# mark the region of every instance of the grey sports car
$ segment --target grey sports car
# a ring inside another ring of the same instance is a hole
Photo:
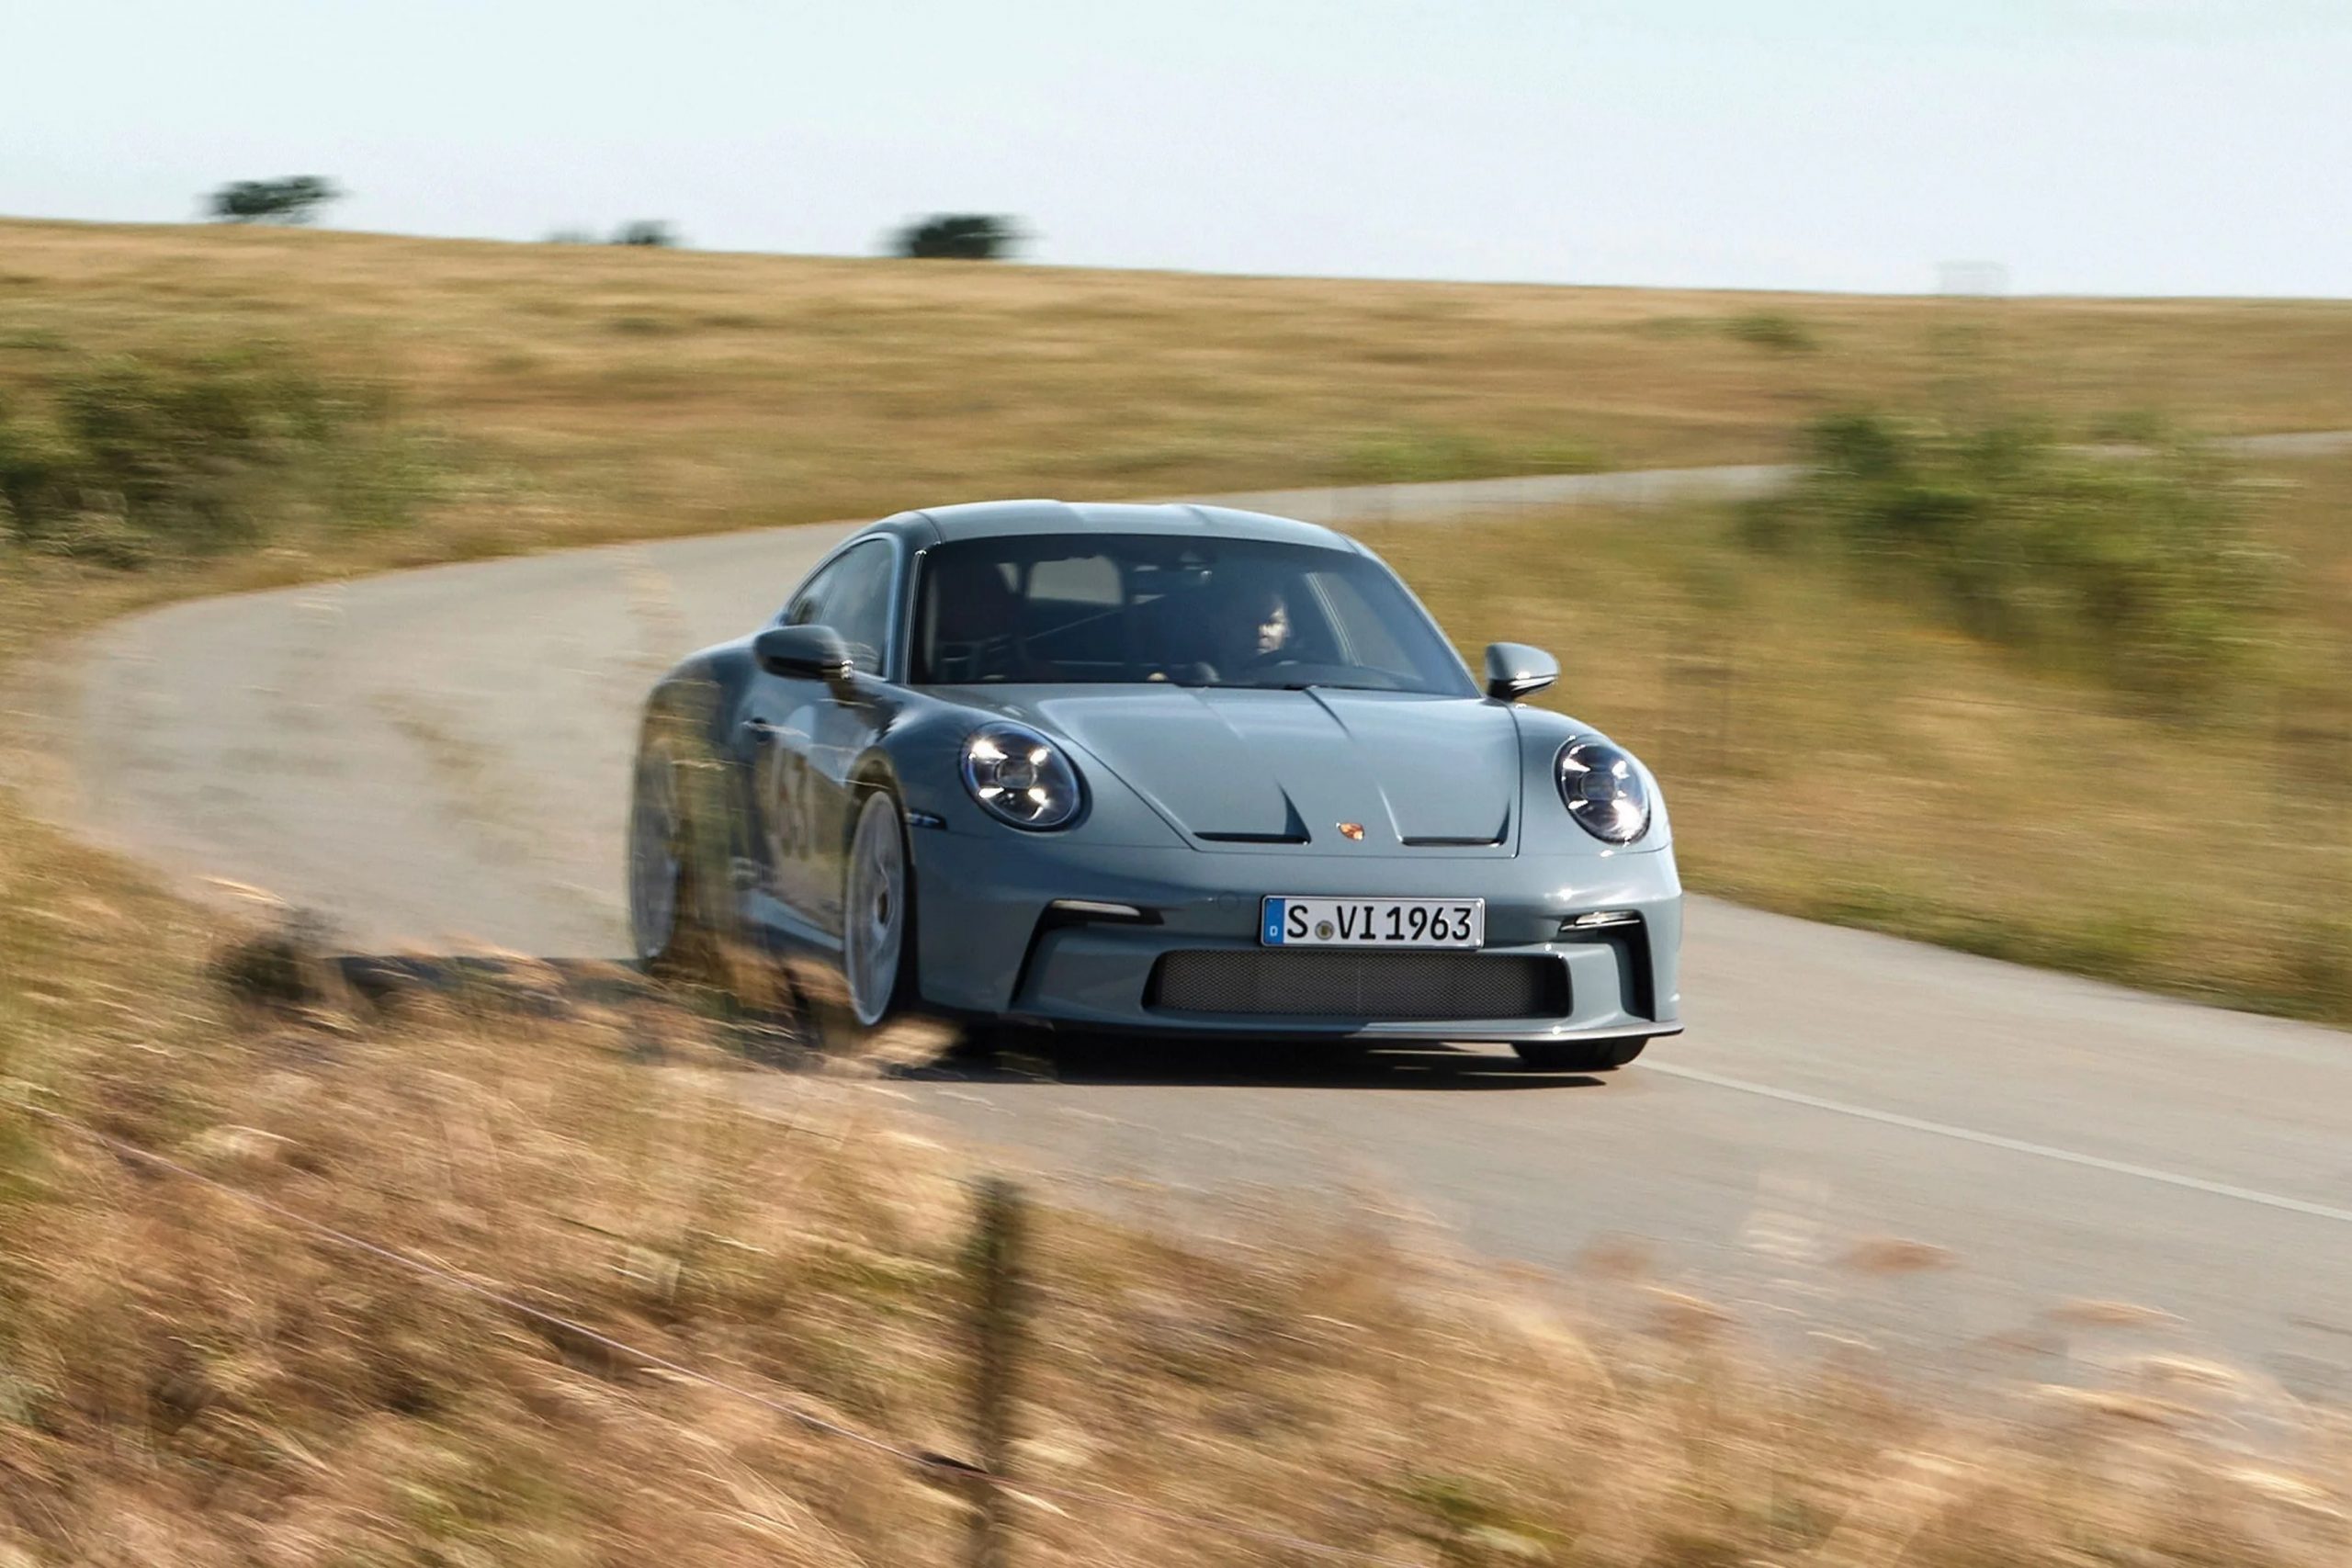
[[[768,626],[683,660],[650,693],[639,746],[628,856],[632,930],[640,958],[658,969],[698,964],[722,931],[760,953],[837,968],[860,1023],[875,1026],[902,1010],[1090,1032],[1505,1042],[1532,1066],[1585,1072],[1623,1066],[1651,1038],[1678,1032],[1681,896],[1664,801],[1643,764],[1587,725],[1518,702],[1557,678],[1553,659],[1518,644],[1489,648],[1483,690],[1398,577],[1359,544],[1317,525],[1230,509],[1022,501],[911,511],[866,526],[824,559]]]

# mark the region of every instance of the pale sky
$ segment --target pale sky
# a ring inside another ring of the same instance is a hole
[[[0,214],[180,221],[225,180],[315,172],[352,192],[325,220],[337,228],[520,239],[637,218],[667,219],[700,248],[869,254],[896,223],[932,209],[1013,213],[1036,235],[1026,254],[1048,263],[1282,273],[1922,292],[1946,262],[1999,262],[2018,292],[2352,295],[2352,0],[0,0]]]

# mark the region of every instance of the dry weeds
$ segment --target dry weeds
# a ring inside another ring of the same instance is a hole
[[[2221,432],[2352,426],[2352,305],[2322,301],[1962,300],[1238,277],[492,243],[218,227],[130,227],[0,222],[0,379],[35,384],[77,356],[277,339],[330,369],[387,380],[407,419],[434,433],[451,470],[431,515],[411,528],[300,544],[325,559],[277,562],[279,579],[340,567],[463,558],[575,542],[861,515],[989,494],[1131,497],[1316,483],[1778,457],[1804,420],[1833,405],[2019,396],[2091,437],[2159,418]],[[1759,308],[1807,351],[1755,342]]]
[[[1750,456],[1823,400],[1940,374],[1933,330],[1991,322],[2006,361],[2084,418],[2126,400],[2268,427],[2352,423],[2340,369],[2352,321],[2339,306],[2017,304],[1984,321],[1932,302],[1792,299],[1779,304],[1812,351],[1760,354],[1724,325],[1754,306],[1729,297],[1165,277],[481,246],[343,236],[6,225],[0,239],[0,365],[38,378],[43,356],[258,328],[397,377],[415,414],[467,446],[459,490],[413,538],[314,541],[202,577],[115,581],[17,558],[0,583],[0,666],[112,609],[205,586],[571,540],[865,512],[946,492],[1206,489],[1326,477],[1477,434],[1493,462],[1589,442],[1618,462]],[[1025,1561],[1161,1564],[1286,1560],[1201,1529],[1049,1496],[1043,1487],[1114,1488],[1167,1507],[1434,1564],[2228,1564],[2305,1568],[2346,1559],[2352,1467],[2344,1425],[2233,1371],[2165,1356],[2127,1365],[2115,1386],[2025,1392],[1958,1413],[1903,1393],[1852,1348],[1807,1367],[1758,1349],[1720,1305],[1621,1254],[1594,1271],[1626,1308],[1600,1327],[1538,1277],[1486,1266],[1370,1215],[1295,1215],[1221,1244],[1057,1213],[1040,1226],[1037,1359],[1023,1411]],[[0,1100],[41,1105],[648,1349],[918,1449],[966,1452],[957,1277],[968,1172],[852,1080],[870,1061],[774,1078],[765,1113],[746,1104],[736,1030],[640,992],[627,976],[563,974],[518,958],[363,1000],[299,947],[245,971],[240,1002],[215,979],[223,918],[32,825],[13,794],[0,804]],[[867,1453],[342,1248],[9,1110],[0,1111],[0,1562],[130,1563],[917,1563],[952,1561],[964,1499]]]
[[[1596,1268],[1573,1309],[1558,1281],[1462,1258],[1437,1236],[1347,1211],[1222,1223],[1223,1242],[1065,1211],[1040,1215],[1034,1260],[1035,1351],[1021,1409],[1023,1562],[1182,1564],[1317,1560],[1067,1495],[1098,1491],[1408,1562],[1612,1564],[2324,1564],[2351,1550],[2352,1446],[2335,1416],[2295,1405],[2253,1377],[2165,1352],[2122,1363],[2110,1384],[2019,1389],[1957,1413],[1907,1396],[1859,1349],[1801,1366],[1761,1348],[1721,1304],[1631,1268]],[[308,1215],[767,1396],[918,1450],[968,1455],[967,1348],[959,1271],[972,1170],[863,1087],[870,1058],[833,1056],[765,1080],[753,1110],[735,1032],[610,968],[563,973],[514,955],[435,983],[344,985],[296,945],[303,983],[220,986],[219,925],[92,852],[16,828],[0,840],[0,1023],[9,1104],[43,1104]],[[936,1480],[568,1333],[297,1231],[276,1218],[5,1109],[0,1137],[0,1542],[25,1562],[917,1563],[958,1561],[967,1499]],[[1912,1266],[1916,1247],[1887,1240],[1857,1266]]]
[[[1692,887],[1783,911],[2256,1010],[2350,1023],[2352,1020],[2352,605],[2351,460],[2339,457],[2267,464],[2250,521],[2291,563],[2292,590],[2260,671],[2192,724],[1963,637],[1931,606],[1879,595],[1831,564],[1788,561],[1741,547],[1730,515],[1703,506],[1626,514],[1593,511],[1442,528],[1397,527],[1367,533],[1469,652],[1493,639],[1530,641],[1559,654],[1564,679],[1541,699],[1624,739],[1658,769],[1673,807],[1681,869]]]

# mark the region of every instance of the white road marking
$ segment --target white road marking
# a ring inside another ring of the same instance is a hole
[[[1641,1069],[1820,1111],[2115,1174],[2352,1225],[2352,1210],[2267,1192],[1971,1129],[1758,1084],[1676,1064],[1658,1063]]]

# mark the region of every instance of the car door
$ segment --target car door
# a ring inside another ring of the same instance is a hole
[[[765,912],[797,936],[827,943],[838,939],[842,873],[853,806],[848,772],[876,734],[881,714],[879,684],[892,637],[899,555],[891,540],[878,538],[861,542],[829,563],[797,594],[784,615],[785,624],[830,626],[848,644],[861,691],[844,702],[822,681],[761,675],[742,715],[760,829],[758,877],[774,904]]]

